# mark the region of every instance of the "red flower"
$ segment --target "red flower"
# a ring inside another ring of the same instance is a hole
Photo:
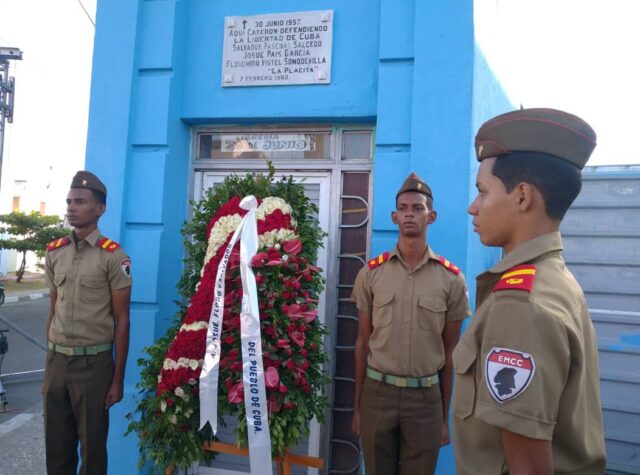
[[[236,404],[244,401],[244,393],[243,389],[242,380],[234,385],[229,389],[228,395],[228,399],[230,403]]]
[[[279,348],[285,348],[285,349],[290,347],[290,344],[288,340],[284,339],[278,339],[277,343],[276,341],[276,346]]]
[[[276,393],[271,393],[268,398],[268,409],[269,413],[278,413],[281,409],[281,403],[279,395]]]
[[[265,383],[267,388],[277,388],[279,384],[279,375],[277,369],[274,367],[268,367],[265,373]]]
[[[282,243],[282,249],[287,253],[293,256],[297,255],[301,252],[302,248],[302,244],[300,240],[296,239],[289,241],[287,241]]]
[[[286,385],[282,384],[280,384],[279,388],[279,392],[282,394],[286,394],[288,391],[288,389]]]
[[[309,310],[302,312],[302,317],[304,318],[305,322],[309,323],[313,321],[316,317],[318,312],[317,309],[312,309],[314,310]]]
[[[251,263],[250,265],[255,268],[256,267],[260,267],[264,265],[267,261],[269,259],[269,255],[267,253],[263,252],[259,252],[252,258]]]
[[[304,345],[305,340],[305,336],[303,332],[297,331],[291,331],[290,329],[289,334],[290,337],[298,347],[303,347]]]

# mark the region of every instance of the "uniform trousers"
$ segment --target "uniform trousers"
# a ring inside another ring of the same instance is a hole
[[[439,384],[426,388],[402,388],[365,378],[361,398],[360,428],[365,461],[365,470],[367,475],[416,475],[431,474],[435,472],[440,445],[443,419],[443,411]]]
[[[46,463],[48,475],[76,475],[78,460],[78,442],[80,442],[81,463],[79,474],[100,475],[107,473],[107,452],[106,448],[109,420],[109,414],[105,407],[105,398],[113,377],[114,367],[112,351],[101,352],[95,355],[77,356],[69,356],[48,350],[43,390],[45,425]]]

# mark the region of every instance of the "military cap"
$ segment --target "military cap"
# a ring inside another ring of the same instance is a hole
[[[92,173],[87,171],[78,171],[72,180],[71,188],[81,188],[93,190],[103,193],[106,197],[107,193],[106,188],[99,178]]]
[[[396,200],[400,194],[406,192],[416,192],[421,193],[433,199],[432,191],[428,185],[418,176],[412,172],[405,180],[396,195]]]
[[[478,161],[491,157],[517,152],[534,152],[547,154],[570,162],[582,170],[596,145],[596,135],[594,131],[585,121],[574,115],[558,110],[546,108],[535,108],[512,111],[498,116],[484,123],[477,132],[475,140],[475,148]]]

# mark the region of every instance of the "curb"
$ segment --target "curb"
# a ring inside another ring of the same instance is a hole
[[[16,295],[12,296],[6,295],[4,303],[16,303],[21,301],[34,300],[44,298],[49,296],[49,292],[36,292],[27,294],[20,295]]]

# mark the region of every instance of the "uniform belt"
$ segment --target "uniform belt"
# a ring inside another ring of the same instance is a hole
[[[372,368],[368,367],[367,370],[367,376],[374,380],[379,381],[402,388],[406,387],[409,388],[427,388],[439,383],[438,373],[429,376],[419,377],[401,377],[382,373]]]
[[[97,345],[82,347],[73,347],[56,344],[49,341],[48,344],[48,348],[56,352],[64,354],[68,356],[95,355],[102,352],[107,351],[112,349],[112,343],[108,343]]]

